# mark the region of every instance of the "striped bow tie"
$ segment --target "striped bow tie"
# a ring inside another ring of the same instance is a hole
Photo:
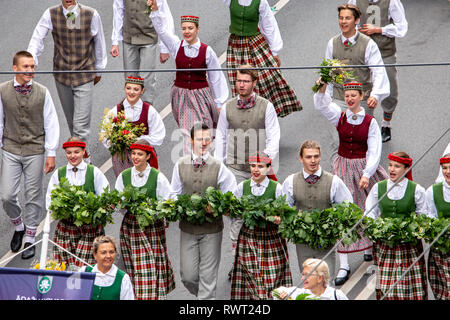
[[[315,184],[320,178],[319,176],[315,175],[310,175],[305,179],[308,184]]]
[[[15,85],[14,87],[17,92],[21,94],[26,95],[30,93],[32,89],[32,85]]]
[[[206,164],[205,160],[202,159],[202,158],[198,158],[200,159],[194,160],[192,161],[193,167],[197,169],[202,167]]]
[[[255,99],[253,95],[248,101],[243,101],[245,100],[238,99],[237,103],[237,107],[240,109],[249,109],[255,106]]]

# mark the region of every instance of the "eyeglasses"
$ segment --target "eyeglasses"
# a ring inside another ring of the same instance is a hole
[[[252,82],[252,80],[236,80],[236,83],[239,83],[248,84]]]

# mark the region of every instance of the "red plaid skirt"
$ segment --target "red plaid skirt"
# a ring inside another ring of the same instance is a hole
[[[429,253],[428,264],[428,277],[430,286],[436,299],[441,300],[450,300],[450,253],[445,254],[435,249],[431,248]]]
[[[68,251],[92,265],[96,263],[92,253],[93,243],[95,238],[105,234],[104,230],[102,226],[94,226],[86,225],[79,227],[76,226],[68,220],[59,220],[56,228],[53,241]],[[53,259],[59,262],[64,262],[68,265],[71,265],[79,267],[84,266],[84,263],[65,252],[56,246],[53,246]]]
[[[391,248],[383,242],[377,241],[374,246],[374,262],[378,269],[376,291],[376,297],[379,301],[394,283],[395,284],[401,276],[413,263],[423,251],[423,247],[421,241],[416,245],[412,245],[408,243],[397,245]],[[399,282],[385,298],[384,300],[427,300],[427,284],[425,260],[423,256]]]
[[[174,277],[172,267],[167,252],[165,230],[163,221],[159,221],[143,230],[141,230],[134,215],[127,213],[124,217],[120,231],[120,241],[121,249],[126,271],[132,279],[136,299],[141,300],[151,300],[166,299],[168,293],[175,289]]]
[[[272,299],[271,292],[272,290],[281,286],[287,287],[292,286],[292,279],[289,264],[288,250],[286,240],[281,238],[277,232],[278,230],[277,226],[271,225],[265,228],[260,228],[256,227],[252,230],[243,224],[239,235],[231,281],[231,299],[242,299],[249,300]]]

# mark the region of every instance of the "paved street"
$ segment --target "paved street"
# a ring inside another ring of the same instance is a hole
[[[393,120],[393,140],[383,145],[382,166],[387,167],[387,155],[394,151],[406,151],[416,161],[449,127],[450,109],[448,103],[450,96],[450,66],[432,67],[399,67],[399,104]],[[319,65],[323,58],[328,40],[339,32],[336,7],[344,0],[280,0],[269,0],[271,5],[285,5],[275,13],[284,42],[284,48],[280,53],[282,66],[310,66]],[[450,29],[450,2],[443,0],[403,0],[409,25],[407,37],[397,41],[397,63],[450,62],[450,43],[448,33]],[[302,102],[304,110],[279,119],[281,128],[280,165],[277,176],[280,183],[290,174],[300,170],[297,154],[302,141],[313,138],[324,145],[322,167],[326,170],[331,170],[327,147],[327,128],[331,124],[314,109],[311,88],[317,78],[316,70],[289,70],[283,72],[287,80]],[[56,0],[0,0],[0,29],[3,33],[0,43],[0,71],[11,71],[13,53],[26,49],[35,26],[45,9],[59,2]],[[219,57],[227,50],[229,15],[227,7],[219,0],[168,0],[179,36],[179,16],[184,15],[200,15],[200,39],[212,47]],[[99,125],[105,108],[110,108],[123,100],[123,75],[119,73],[107,73],[95,88],[94,105],[89,146],[93,152],[91,156],[94,165],[108,169],[109,152],[98,140]],[[414,180],[426,188],[434,182],[439,170],[439,158],[450,140],[449,132],[431,150],[413,170]],[[157,149],[161,171],[171,180],[173,166],[178,157],[176,146],[180,143],[177,137],[172,138],[172,133],[177,126],[170,112],[164,119],[167,134],[163,145]],[[373,291],[366,287],[368,276],[363,274],[369,264],[363,264],[362,254],[351,254],[350,263],[355,280],[344,288],[350,299],[374,299]],[[123,70],[122,57],[113,59],[109,53],[111,46],[112,18],[112,0],[85,0],[80,2],[96,8],[101,16],[106,39],[108,58],[107,70]],[[175,274],[176,290],[169,294],[169,299],[194,299],[182,285],[179,273],[179,226],[174,223],[167,230],[168,251]],[[231,265],[231,244],[229,238],[229,222],[226,217],[222,248],[222,260],[220,264],[217,299],[230,299],[230,284],[226,278]],[[60,146],[70,135],[61,107],[52,75],[37,75],[36,80],[47,86],[51,93],[59,116],[61,129]],[[174,78],[174,73],[158,73],[158,95],[154,105],[158,111],[163,111],[170,102],[170,91]],[[9,255],[9,244],[14,230],[1,205],[0,205],[0,262]],[[45,42],[45,49],[39,60],[39,70],[52,70],[53,41],[49,33]],[[301,281],[294,244],[289,244],[290,263],[295,285]],[[107,226],[106,231],[118,240],[122,216],[118,214],[113,225]],[[32,263],[16,257],[7,266],[28,268]],[[61,148],[57,154],[57,168],[67,162]],[[174,60],[170,59],[167,63],[158,67],[162,69],[175,68]],[[115,181],[113,171],[109,170],[105,172],[113,188]],[[382,118],[382,112],[379,106],[375,112],[378,123]],[[0,75],[0,83],[10,79],[12,75]],[[45,191],[49,180],[48,175],[44,181]],[[117,263],[119,267],[123,267],[120,255]],[[52,223],[52,235],[56,223]]]

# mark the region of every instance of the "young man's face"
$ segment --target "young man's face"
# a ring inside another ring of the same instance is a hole
[[[20,57],[18,60],[16,65],[13,65],[13,71],[18,72],[34,72],[35,70],[35,66],[34,59],[30,57]],[[32,73],[23,73],[21,74],[16,74],[15,76],[17,81],[21,84],[25,84],[29,82],[30,80],[34,78],[34,74]]]
[[[341,31],[345,37],[345,35],[352,35],[356,30],[356,26],[359,20],[355,19],[354,14],[353,16],[353,11],[348,9],[342,9],[339,13],[339,24]]]
[[[65,9],[69,9],[71,7],[76,5],[76,0],[62,0],[62,4]]]
[[[247,74],[243,74],[239,72],[237,72],[236,82],[236,86],[238,93],[242,98],[246,98],[250,96],[253,92],[255,87],[256,87],[256,81],[257,80],[253,81],[251,76]]]
[[[305,172],[309,174],[312,174],[316,172],[319,168],[321,157],[320,150],[315,148],[304,148],[302,154],[299,159],[302,164],[303,164]]]
[[[198,130],[194,132],[194,137],[191,141],[193,151],[195,155],[200,156],[205,155],[209,150],[211,142],[211,135],[210,130]]]

